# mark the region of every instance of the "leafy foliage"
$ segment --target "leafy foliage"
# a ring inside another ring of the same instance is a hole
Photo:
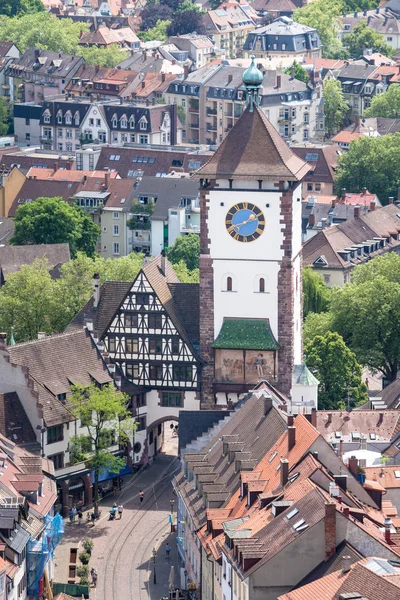
[[[68,324],[89,299],[92,293],[92,279],[94,273],[99,273],[101,284],[105,279],[125,281],[133,281],[142,266],[143,255],[134,253],[118,259],[104,259],[97,256],[92,259],[82,253],[78,253],[77,257],[62,266],[60,279],[51,280],[47,259],[37,260],[31,265],[23,265],[20,270],[8,276],[5,284],[0,288],[0,322],[2,330],[10,333],[12,325],[15,329],[15,340],[21,342],[37,338],[38,332],[43,331],[49,334],[63,331]],[[79,446],[75,451],[80,452]]]
[[[329,332],[322,336],[317,336],[305,346],[306,364],[319,381],[319,408],[324,409],[334,409],[345,408],[348,394],[352,406],[368,400],[367,389],[361,378],[362,370],[358,363],[355,355],[346,345],[342,337],[336,333]]]
[[[117,46],[113,45],[107,48],[98,47],[94,46],[90,47],[86,47],[80,46],[77,50],[77,54],[83,57],[88,65],[101,66],[112,68],[116,67],[121,62],[129,56],[129,52],[121,49]]]
[[[393,253],[388,253],[354,269],[353,282],[343,287],[332,290],[331,302],[332,322],[333,328],[341,334],[348,345],[355,353],[360,363],[366,366],[373,371],[379,371],[391,381],[395,379],[400,368],[400,328],[399,324],[400,304],[400,257]]]
[[[174,244],[167,249],[167,256],[171,263],[178,264],[182,261],[186,264],[187,268],[191,271],[199,268],[200,244],[200,237],[196,234],[192,233],[185,236],[177,238]]]
[[[375,52],[379,52],[386,56],[391,57],[395,50],[385,42],[383,36],[377,33],[368,26],[366,22],[361,22],[354,28],[352,32],[348,34],[344,37],[343,44],[348,50],[351,57],[356,59],[362,57],[365,49],[370,47]]]
[[[82,209],[76,205],[69,206],[61,197],[49,198],[37,198],[34,202],[24,204],[17,209],[15,220],[15,231],[10,243],[15,245],[69,243],[71,255],[75,257],[78,250],[84,251],[88,256],[93,256],[100,233],[100,229]]]
[[[389,197],[397,197],[397,191],[400,184],[400,132],[376,138],[363,136],[352,142],[348,152],[342,154],[339,158],[336,174],[336,190],[346,189],[350,192],[360,192],[363,187],[367,187],[369,191],[376,194],[382,203],[386,203]]]
[[[387,91],[373,96],[371,106],[365,111],[364,116],[369,117],[400,118],[400,85],[394,84],[395,85],[390,85]]]
[[[197,34],[205,34],[206,32],[203,22],[203,14],[195,8],[194,9],[181,11],[174,14],[172,21],[168,28],[167,33],[168,36],[182,35],[196,31]]]
[[[127,406],[128,396],[118,391],[111,385],[103,386],[101,390],[93,384],[89,388],[78,386],[74,387],[70,401],[73,414],[81,420],[82,425],[87,431],[87,435],[92,445],[92,452],[88,454],[87,461],[89,468],[94,470],[94,497],[95,513],[98,509],[98,492],[99,476],[102,470],[107,469],[114,473],[118,473],[125,463],[122,459],[109,451],[111,434],[115,434],[115,441],[120,447],[126,445],[130,438],[130,434],[135,430],[135,425]]]
[[[314,1],[294,11],[293,16],[294,21],[307,25],[316,29],[321,40],[323,56],[327,58],[340,57],[342,50],[341,44],[338,38],[338,34],[340,30],[340,17],[342,13],[343,5],[341,0],[314,0]]]
[[[295,59],[293,63],[290,67],[287,67],[284,71],[284,73],[294,77],[296,79],[305,83],[308,81],[308,74],[306,70],[305,70]]]
[[[326,128],[329,136],[331,136],[333,132],[342,126],[349,108],[343,96],[341,84],[338,80],[331,79],[324,82],[324,107]]]
[[[0,97],[0,136],[6,136],[9,131],[9,106],[7,101],[5,97]]]
[[[0,15],[8,17],[14,17],[29,13],[44,12],[44,6],[41,0],[0,0]]]
[[[27,14],[20,17],[12,19],[5,17],[0,18],[0,39],[5,40],[12,40],[21,50],[34,47],[51,51],[74,55],[79,54],[78,49],[78,43],[82,31],[88,31],[87,24],[80,22],[74,22],[70,19],[59,19],[47,12],[39,12],[35,14]]]
[[[173,265],[174,270],[176,273],[179,279],[182,283],[199,283],[200,279],[199,267],[193,270],[189,270],[187,266],[183,260],[178,263]]]
[[[90,559],[90,555],[86,552],[82,552],[79,554],[79,558],[81,562],[83,565],[87,565],[89,563]]]
[[[144,41],[147,42],[155,40],[162,41],[166,41],[168,37],[167,35],[167,31],[171,23],[171,20],[158,20],[153,28],[148,29],[147,31],[139,32],[138,35],[139,38]]]
[[[303,270],[303,313],[305,318],[310,312],[317,313],[323,312],[327,310],[329,301],[329,291],[321,276],[315,270],[310,267],[305,267]]]
[[[361,11],[375,9],[379,4],[379,0],[344,0],[343,14],[346,14],[357,11]]]
[[[303,324],[303,342],[305,346],[310,342],[317,336],[323,336],[330,331],[332,331],[332,314],[328,312],[317,313],[309,312],[306,317]]]
[[[168,6],[164,4],[147,4],[141,13],[142,20],[141,31],[140,33],[147,31],[156,27],[157,22],[171,20],[173,13],[172,9]]]

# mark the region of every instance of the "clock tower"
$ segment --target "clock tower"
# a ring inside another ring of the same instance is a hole
[[[290,395],[294,366],[302,363],[301,206],[301,182],[310,167],[293,153],[259,107],[259,95],[264,75],[255,67],[253,56],[252,63],[242,77],[247,91],[247,107],[229,134],[212,157],[195,175],[200,179],[201,217],[200,295],[200,353],[204,361],[202,372],[202,408],[211,408],[218,402],[235,401],[261,379],[267,379],[284,394]]]

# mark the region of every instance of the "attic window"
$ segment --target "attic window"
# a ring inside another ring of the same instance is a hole
[[[308,527],[308,525],[305,521],[304,519],[300,519],[298,522],[293,525],[293,529],[298,532],[302,531]]]
[[[341,439],[341,432],[337,431],[335,433],[335,438],[340,439]]]
[[[400,470],[395,470],[394,472],[396,479],[400,479]]]
[[[370,433],[370,439],[372,440],[376,440],[376,434],[374,433]]]
[[[269,463],[271,463],[277,455],[278,453],[279,452],[275,451],[268,460]]]
[[[317,161],[318,159],[318,154],[311,153],[307,153],[305,159],[307,161]]]
[[[286,516],[287,519],[289,520],[293,518],[299,512],[297,508],[295,508],[289,512]]]
[[[291,477],[290,476],[288,480],[291,484],[292,483],[299,477],[300,473],[298,472],[294,473]]]
[[[114,155],[114,154],[110,156],[110,160],[113,161],[119,161],[120,159],[120,155]]]
[[[352,440],[353,441],[360,440],[360,433],[358,432],[351,432]]]

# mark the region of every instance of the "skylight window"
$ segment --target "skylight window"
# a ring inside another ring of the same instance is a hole
[[[377,434],[373,433],[368,434],[370,435],[370,439],[372,440],[376,440],[376,435]]]
[[[400,479],[400,470],[395,470],[395,477],[398,479]]]
[[[286,516],[287,519],[289,520],[293,518],[299,512],[297,508],[295,508],[289,512]]]
[[[268,460],[269,463],[271,463],[277,455],[278,453],[279,452],[275,451]]]
[[[340,439],[341,439],[341,432],[336,431],[335,434],[335,438]]]
[[[306,519],[302,518],[300,520],[295,523],[294,522],[293,529],[297,531],[299,528],[305,524],[305,520]]]
[[[360,438],[360,432],[352,432],[351,435],[352,435],[352,439],[353,441],[361,439]]]

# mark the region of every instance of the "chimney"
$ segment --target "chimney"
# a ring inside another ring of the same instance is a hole
[[[394,197],[389,197],[388,201],[390,205],[391,204],[394,204]]]
[[[147,107],[148,105],[149,107],[150,101],[149,103],[149,98],[147,98],[145,103]]]
[[[93,277],[93,307],[97,309],[100,299],[100,295],[99,278],[99,274],[95,273]]]
[[[392,519],[391,521],[390,517],[386,517],[384,521],[384,523],[385,533],[384,531],[385,539],[386,543],[389,544],[391,543],[391,533]]]
[[[152,106],[155,106],[156,102],[156,98],[154,96],[152,99]]]
[[[160,268],[163,275],[166,276],[166,268],[165,259],[166,253],[164,249],[161,252],[161,264]]]
[[[385,413],[381,412],[379,414],[378,423],[377,421],[377,426],[380,426],[382,424],[384,416],[384,414]]]
[[[264,407],[264,416],[266,416],[272,408],[273,403],[272,401],[272,397],[265,397],[264,395],[263,399]]]
[[[293,415],[288,415],[287,418],[287,425],[289,426],[293,426],[294,424],[294,419]]]
[[[354,217],[360,217],[361,213],[361,205],[360,207],[359,205],[354,207]]]
[[[339,475],[335,475],[334,478],[336,484],[344,491],[348,490],[347,489],[347,475],[341,475],[343,474]]]
[[[276,87],[279,89],[281,86],[281,75],[278,75],[277,73],[276,78]]]
[[[366,195],[367,191],[367,189],[368,188],[364,187],[362,189],[362,195]]]
[[[339,443],[339,456],[342,461],[343,455],[343,440],[341,439]]]
[[[327,502],[325,505],[325,560],[327,560],[335,553],[336,549],[336,502]]]
[[[141,83],[141,88],[144,89],[145,87],[145,82],[143,79]]]
[[[342,574],[344,574],[350,571],[351,565],[351,557],[347,555],[342,557]]]
[[[165,73],[163,73],[162,72],[161,77],[162,82],[165,82],[165,77],[166,79]]]
[[[121,96],[119,99],[120,106],[121,105],[123,105],[124,101],[123,97]]]
[[[6,349],[7,345],[7,333],[3,332],[1,332],[0,335],[0,350],[2,349]]]
[[[346,188],[342,188],[341,191],[341,201],[344,202],[346,201]]]
[[[149,263],[150,259],[150,255],[148,250],[146,250],[146,252],[144,254],[143,262],[143,266],[144,266]]]
[[[355,456],[351,456],[348,460],[348,467],[349,471],[353,474],[353,476],[357,478],[358,472],[358,460]]]
[[[59,170],[59,162],[57,161],[55,161],[54,166],[54,172],[55,172]]]
[[[104,182],[106,189],[108,189],[110,184],[110,175],[108,171],[106,173],[105,171]]]
[[[176,59],[173,59],[171,62],[172,65],[175,65],[176,63]]]
[[[233,76],[234,75],[230,74],[228,76],[228,84],[232,82],[233,78]]]
[[[335,208],[336,204],[336,199],[334,199],[336,198],[332,199],[332,204],[331,202],[332,208]]]
[[[372,200],[370,203],[370,211],[374,211],[376,208],[376,201]]]
[[[280,474],[280,480],[281,488],[285,486],[288,480],[289,465],[289,461],[285,458],[281,458],[280,461],[280,467],[281,465]]]
[[[316,408],[312,408],[311,413],[311,422],[312,426],[316,428],[317,424],[317,413]]]
[[[287,431],[288,437],[288,451],[290,451],[294,446],[296,442],[296,427],[294,426],[289,426]]]
[[[314,214],[310,214],[308,220],[308,224],[310,227],[314,227],[315,225],[315,216]]]
[[[184,65],[184,79],[186,79],[188,77],[189,73],[189,65]]]

